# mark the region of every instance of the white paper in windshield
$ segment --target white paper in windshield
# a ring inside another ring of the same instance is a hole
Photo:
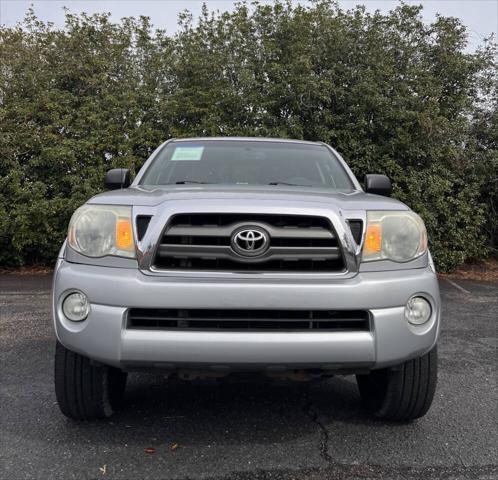
[[[200,161],[202,157],[204,146],[181,146],[183,147],[178,146],[175,149],[171,158],[171,161]]]

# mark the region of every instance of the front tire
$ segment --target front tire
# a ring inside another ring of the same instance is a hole
[[[434,347],[431,351],[422,356],[406,362],[396,367],[373,371],[369,374],[356,376],[362,402],[366,409],[377,418],[395,421],[409,421],[421,417],[426,414],[430,407],[434,396],[437,380],[437,347]]]
[[[93,365],[88,358],[66,349],[61,343],[57,342],[55,356],[55,390],[57,402],[62,413],[68,417],[77,420],[92,420],[111,416],[120,405],[126,384],[127,374],[118,369],[102,365]]]

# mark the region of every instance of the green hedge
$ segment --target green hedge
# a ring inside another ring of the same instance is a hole
[[[197,23],[186,12],[179,17],[180,31],[172,37],[152,28],[147,18],[127,19],[112,24],[108,15],[67,15],[65,29],[58,29],[39,21],[31,11],[19,27],[0,27],[0,264],[15,265],[53,262],[73,210],[92,195],[102,190],[104,172],[119,165],[136,172],[154,148],[167,138],[197,135],[236,135],[288,137],[327,141],[338,149],[361,179],[365,173],[387,173],[395,183],[395,195],[423,216],[429,231],[432,250],[440,270],[451,270],[463,262],[496,253],[498,138],[496,47],[487,42],[475,53],[466,52],[466,30],[457,19],[437,18],[433,24],[422,23],[421,8],[402,5],[387,15],[368,13],[362,8],[344,11],[332,2],[320,1],[307,8],[286,4],[239,6],[231,13],[211,15],[206,8]]]

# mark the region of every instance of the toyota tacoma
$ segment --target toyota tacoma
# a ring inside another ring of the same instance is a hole
[[[385,175],[367,174],[363,188],[338,152],[324,143],[293,140],[255,138],[195,138],[168,140],[153,153],[131,183],[130,172],[122,168],[110,170],[106,175],[107,192],[96,195],[74,212],[69,225],[68,236],[58,255],[53,282],[53,315],[57,339],[55,358],[55,392],[61,412],[72,419],[88,420],[112,415],[123,396],[128,372],[143,369],[181,378],[196,378],[200,375],[222,376],[238,372],[259,372],[275,377],[302,379],[315,376],[355,375],[364,408],[380,419],[406,421],[425,415],[433,400],[437,375],[437,343],[440,326],[440,298],[434,265],[428,250],[426,229],[420,217],[404,204],[389,197],[392,185]]]

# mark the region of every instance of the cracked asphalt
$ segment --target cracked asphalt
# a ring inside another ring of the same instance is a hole
[[[50,277],[2,275],[0,279],[0,479],[174,479],[178,478],[281,479],[334,479],[355,478],[392,479],[447,478],[498,479],[498,399],[497,382],[498,284],[441,280],[443,304],[443,324],[439,350],[439,382],[433,407],[424,418],[409,424],[393,424],[372,420],[361,408],[358,392],[352,376],[302,383],[266,380],[259,378],[236,378],[220,382],[213,380],[192,382],[168,381],[154,375],[134,374],[129,378],[124,409],[110,420],[79,424],[62,417],[57,406],[52,384],[54,337],[50,315]],[[154,454],[145,453],[146,447],[155,449]]]

